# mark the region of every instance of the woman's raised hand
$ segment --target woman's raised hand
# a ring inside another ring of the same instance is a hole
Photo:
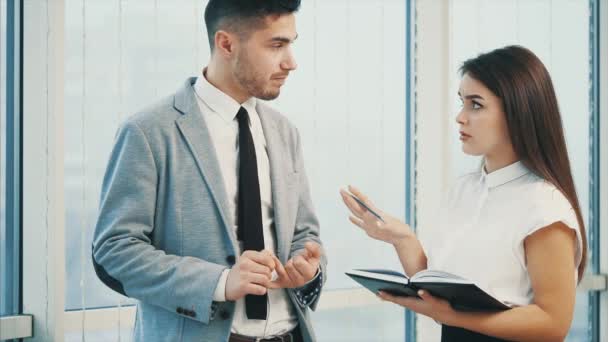
[[[365,231],[367,235],[375,239],[380,240],[395,245],[397,245],[404,240],[414,235],[414,233],[408,225],[378,209],[366,195],[353,186],[349,186],[348,191],[355,196],[383,219],[381,220],[350,196],[346,190],[341,189],[340,191],[343,201],[352,214],[349,218],[351,222]]]

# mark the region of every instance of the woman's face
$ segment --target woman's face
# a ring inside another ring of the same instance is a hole
[[[464,153],[476,156],[491,156],[496,157],[503,151],[513,150],[508,132],[505,115],[503,110],[502,101],[479,81],[465,74],[461,80],[458,94],[462,102],[462,107],[456,118],[456,120],[459,125],[460,139],[462,142],[462,149]]]

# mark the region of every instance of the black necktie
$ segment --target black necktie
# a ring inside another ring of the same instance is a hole
[[[245,108],[241,107],[237,114],[237,118],[239,125],[239,156],[240,160],[239,171],[238,196],[238,229],[237,236],[243,243],[243,251],[249,250],[262,251],[264,248],[264,240],[262,224],[260,189],[258,175],[257,162],[255,148],[251,132],[249,128],[249,115]],[[247,295],[245,299],[247,317],[250,319],[256,319],[265,320],[267,316],[267,295]]]

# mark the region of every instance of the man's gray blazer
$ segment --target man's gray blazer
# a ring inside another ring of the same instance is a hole
[[[222,271],[232,266],[238,257],[237,240],[228,222],[228,201],[216,153],[207,127],[196,100],[193,85],[195,78],[190,78],[177,93],[155,106],[130,117],[119,129],[103,181],[99,213],[93,241],[93,261],[98,277],[115,291],[138,300],[134,337],[136,341],[226,341],[229,335],[235,306],[233,302],[213,302],[213,294]],[[298,132],[282,115],[258,100],[257,108],[267,143],[270,165],[277,247],[277,255],[283,263],[303,249],[306,241],[320,242],[318,221],[312,206]],[[302,301],[296,289],[287,291],[297,312],[304,341],[315,341],[307,310],[308,306],[315,310],[319,295],[306,297],[312,302]],[[325,276],[326,258],[322,257],[321,274]]]

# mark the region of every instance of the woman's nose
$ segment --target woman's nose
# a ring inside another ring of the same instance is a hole
[[[467,122],[466,117],[466,113],[465,115],[464,110],[461,110],[458,114],[455,119],[457,123],[461,125],[465,125]]]

